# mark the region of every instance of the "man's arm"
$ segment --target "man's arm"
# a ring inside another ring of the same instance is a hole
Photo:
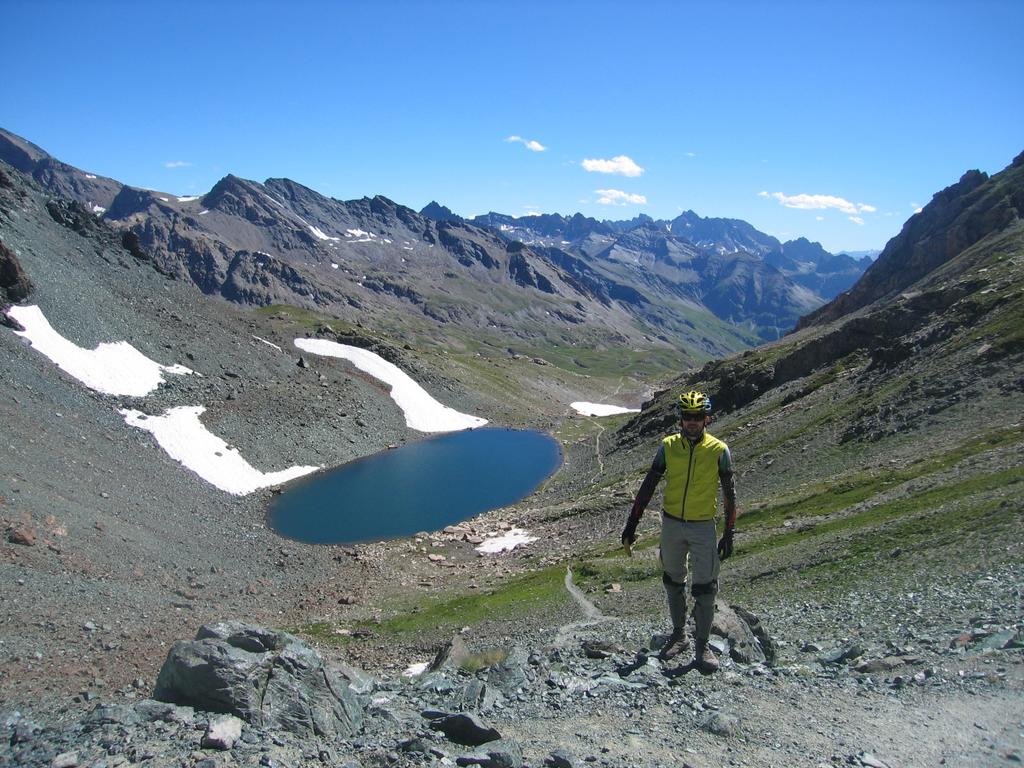
[[[725,518],[725,526],[724,533],[718,544],[718,552],[721,559],[729,557],[733,552],[733,533],[738,512],[737,510],[735,482],[730,450],[726,447],[719,459],[719,476],[723,494]]]
[[[719,458],[719,476],[723,494],[726,523],[726,529],[730,530],[734,527],[737,514],[735,481],[730,450],[726,448]]]
[[[635,499],[625,527],[622,534],[622,542],[631,544],[636,540],[635,532],[644,511],[653,496],[657,485],[664,473],[666,468],[663,445],[659,450],[648,472],[643,481]]]

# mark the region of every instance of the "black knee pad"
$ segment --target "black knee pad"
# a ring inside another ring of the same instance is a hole
[[[718,590],[718,583],[717,579],[706,583],[693,583],[691,589],[691,595],[695,598],[704,595],[715,595]]]
[[[665,585],[668,586],[685,589],[685,582],[680,583],[673,580],[667,572],[663,572],[662,578]]]

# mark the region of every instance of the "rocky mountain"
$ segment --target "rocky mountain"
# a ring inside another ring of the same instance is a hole
[[[1014,765],[1024,753],[1019,724],[1024,718],[1022,475],[1024,448],[1021,326],[1024,235],[1019,216],[980,216],[975,240],[894,296],[673,378],[649,367],[663,356],[627,344],[542,358],[508,351],[521,342],[512,326],[502,349],[471,345],[446,322],[417,316],[396,334],[373,319],[397,323],[392,312],[362,313],[358,324],[306,308],[226,302],[142,247],[144,212],[156,208],[169,234],[208,243],[215,283],[223,242],[186,219],[177,198],[123,196],[117,207],[129,225],[97,217],[83,203],[56,197],[29,173],[0,165],[0,224],[6,300],[35,304],[69,343],[86,350],[123,340],[160,364],[185,363],[195,374],[171,377],[146,398],[88,390],[9,327],[0,328],[0,529],[0,599],[5,607],[0,655],[0,763],[45,768],[101,764],[360,766],[491,765],[626,767],[728,764],[818,766]],[[300,357],[294,341],[307,335],[374,348],[441,400],[505,426],[544,429],[560,440],[563,468],[528,499],[439,531],[352,546],[310,545],[280,537],[266,526],[272,490],[234,497],[197,478],[122,415],[201,406],[203,425],[263,471],[293,464],[335,466],[415,439],[382,384],[345,361]],[[741,512],[735,550],[720,572],[721,615],[740,618],[712,635],[723,669],[711,676],[655,657],[668,625],[656,545],[660,520],[652,503],[631,559],[618,548],[622,523],[660,437],[673,427],[672,394],[689,386],[707,386],[717,406],[712,428],[733,450]],[[307,231],[353,241],[364,237],[330,225],[341,213],[302,189],[228,179],[191,218],[225,217],[224,230],[254,252],[270,240],[289,253]],[[579,296],[632,286],[604,281],[592,261],[563,249],[507,244],[489,230],[452,221],[449,263],[488,277],[491,294],[546,296],[543,280],[579,283]],[[726,280],[733,261],[661,235],[648,221],[608,251],[605,267],[687,285],[687,266],[700,262]],[[574,416],[570,402],[648,400],[639,414],[600,418]],[[353,202],[352,224],[371,234],[374,217],[415,219],[376,198]],[[536,541],[500,555],[484,555],[475,543],[515,527],[528,530]],[[1010,176],[994,176],[965,196],[976,201],[1020,189]],[[245,282],[268,290],[288,275],[256,262]],[[954,233],[938,224],[920,242],[946,244]],[[361,275],[374,275],[370,238]],[[275,210],[291,195],[285,227]]]
[[[761,258],[774,241],[741,221],[703,219],[690,212],[669,223],[656,223],[643,216],[631,224],[600,222],[578,214],[568,218],[553,214],[517,219],[492,213],[467,223],[436,202],[419,213],[380,196],[345,202],[331,199],[288,179],[270,179],[262,184],[228,175],[202,197],[184,197],[127,187],[66,166],[17,136],[0,133],[0,155],[41,183],[52,195],[81,203],[127,233],[131,246],[166,274],[195,282],[203,291],[235,302],[260,305],[287,303],[322,310],[352,323],[363,317],[392,328],[409,327],[413,318],[449,324],[456,335],[494,327],[493,344],[501,344],[509,329],[533,347],[579,345],[584,327],[592,345],[608,340],[668,351],[675,359],[697,359],[740,349],[760,339],[778,338],[801,315],[825,301],[846,275],[823,278],[803,261],[791,275]],[[663,251],[640,252],[647,246],[664,249],[671,239],[670,250],[707,252],[686,259],[686,265],[646,273],[646,263],[668,264]],[[622,269],[617,255],[633,252],[634,269]],[[682,282],[673,282],[680,269],[688,275]]]
[[[455,214],[447,207],[441,205],[435,201],[432,201],[419,212],[426,217],[435,221],[462,221],[462,218]]]
[[[58,160],[27,140],[0,128],[0,159],[16,170],[28,174],[56,197],[79,202],[95,213],[101,214],[108,208],[123,186],[120,182],[80,170]]]
[[[549,214],[516,218],[494,212],[474,218],[474,223],[496,230],[503,238],[564,251],[586,260],[591,270],[611,275],[636,285],[649,279],[643,266],[639,274],[625,278],[615,262],[622,261],[615,254],[632,253],[635,264],[663,261],[667,253],[689,251],[697,256],[690,258],[691,276],[679,282],[670,277],[665,289],[708,307],[717,316],[747,327],[764,339],[776,339],[800,317],[853,285],[871,261],[827,253],[819,244],[800,239],[783,243],[739,219],[702,218],[691,210],[670,221],[656,221],[645,214],[628,221],[600,221],[577,214],[572,217]]]
[[[776,268],[792,281],[812,291],[817,295],[829,298],[834,297],[854,284],[873,261],[868,257],[855,258],[845,254],[830,254],[818,243],[808,241],[805,237],[779,245],[778,249],[765,254],[765,261]]]
[[[1024,153],[1006,169],[990,179],[987,174],[976,170],[965,173],[957,183],[937,193],[923,209],[908,220],[899,234],[893,238],[856,284],[827,305],[820,308],[801,321],[800,327],[827,323],[875,302],[891,298],[996,232],[1010,228],[1024,210],[1024,193],[1021,189],[1021,181],[1024,176]]]
[[[735,219],[701,217],[691,210],[685,212],[666,224],[674,235],[684,237],[698,245],[724,253],[743,251],[763,256],[779,249],[780,245],[778,240],[757,230],[747,222]]]

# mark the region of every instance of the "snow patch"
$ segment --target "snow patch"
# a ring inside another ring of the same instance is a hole
[[[282,348],[278,345],[274,343],[253,334],[254,339],[267,345],[272,347],[280,352],[283,352]]]
[[[375,234],[356,228],[358,229],[347,229],[346,234],[351,237],[360,238],[350,241],[355,243],[364,242],[372,242],[377,237]]]
[[[447,432],[475,428],[486,424],[488,420],[459,412],[438,402],[415,381],[398,367],[368,350],[323,339],[298,338],[294,342],[297,347],[305,351],[322,356],[347,359],[358,368],[391,386],[391,397],[404,413],[407,426],[422,432]]]
[[[166,366],[149,359],[127,342],[101,343],[93,351],[77,346],[54,330],[38,306],[12,306],[7,311],[8,316],[18,321],[26,330],[15,332],[29,341],[32,347],[48,358],[60,368],[93,390],[107,394],[141,397],[150,394],[165,380],[162,374],[193,374],[191,370],[180,365]]]
[[[254,468],[232,447],[206,429],[198,417],[206,410],[203,406],[184,406],[169,409],[160,416],[148,416],[140,411],[132,409],[118,409],[129,425],[150,432],[168,455],[209,483],[228,493],[240,496],[318,471],[319,466],[295,466],[276,472],[264,473]]]
[[[186,196],[177,198],[178,202],[189,202],[194,201],[200,199],[201,196]]]
[[[418,662],[410,665],[406,670],[402,672],[402,676],[408,678],[418,677],[426,671],[429,665],[429,662]]]
[[[641,409],[634,409],[611,405],[585,402],[573,402],[570,406],[580,414],[586,416],[603,416],[616,415],[626,413],[639,413]]]
[[[529,535],[527,531],[517,528],[513,528],[503,535],[489,538],[484,541],[474,549],[479,552],[489,554],[495,554],[511,550],[518,546],[534,542],[538,537]]]
[[[325,241],[338,241],[342,238],[336,237],[328,236],[321,230],[315,226],[309,225],[309,227],[313,235],[319,239]]]

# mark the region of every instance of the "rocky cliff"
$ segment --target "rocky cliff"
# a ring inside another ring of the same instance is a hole
[[[1024,154],[1017,156],[1011,165],[990,179],[986,174],[976,170],[966,172],[958,182],[937,193],[923,209],[908,220],[899,234],[891,240],[876,260],[853,287],[828,304],[802,318],[797,328],[825,324],[877,301],[890,298],[986,238],[1007,228],[1024,215]]]

